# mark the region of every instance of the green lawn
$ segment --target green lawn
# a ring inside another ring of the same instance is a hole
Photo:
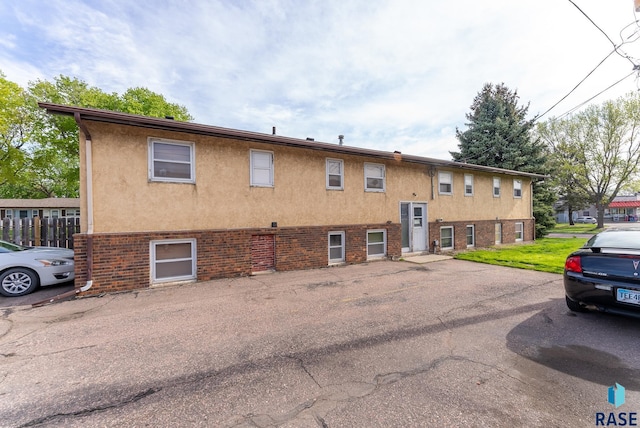
[[[543,238],[531,243],[499,246],[486,249],[471,250],[459,253],[454,257],[458,259],[525,269],[563,274],[565,258],[573,251],[579,248],[587,241],[583,238]]]
[[[595,224],[575,224],[572,226],[567,223],[556,224],[556,225],[549,233],[556,233],[579,234],[585,234],[592,233],[594,234],[602,230],[597,228]]]

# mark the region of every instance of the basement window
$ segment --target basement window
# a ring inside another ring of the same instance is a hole
[[[328,250],[329,264],[339,264],[345,262],[345,233],[341,231],[339,232],[329,232],[328,237]]]
[[[188,239],[186,240],[167,240],[151,241],[150,245],[152,282],[157,283],[190,280],[196,279],[196,239]]]
[[[384,258],[386,255],[386,230],[382,229],[378,230],[367,230],[367,259]]]

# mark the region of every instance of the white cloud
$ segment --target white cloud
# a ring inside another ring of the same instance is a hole
[[[530,102],[531,116],[544,111],[566,94],[613,49],[611,43],[569,1],[549,0],[526,2],[503,0],[440,2],[417,2],[405,0],[330,0],[322,2],[299,2],[292,0],[247,1],[165,0],[153,2],[153,6],[125,0],[110,0],[98,3],[78,0],[54,0],[44,3],[34,0],[23,0],[0,10],[0,45],[0,64],[8,78],[24,85],[26,79],[71,75],[110,92],[141,86],[163,94],[168,100],[185,105],[200,123],[267,132],[275,125],[280,135],[334,142],[343,133],[347,144],[449,159],[448,150],[457,150],[455,127],[464,128],[470,104],[485,82],[501,83],[518,90],[522,103]],[[559,115],[589,98],[631,71],[631,63],[615,54],[549,115]],[[630,1],[578,0],[574,1],[617,43],[620,31],[635,20]],[[631,78],[595,102],[637,89]],[[636,56],[638,44],[630,43],[623,50]],[[627,38],[639,27],[632,25],[622,33]]]

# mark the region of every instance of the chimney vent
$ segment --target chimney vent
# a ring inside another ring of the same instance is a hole
[[[342,146],[343,144],[344,135],[339,135],[338,137],[339,141],[339,145]]]

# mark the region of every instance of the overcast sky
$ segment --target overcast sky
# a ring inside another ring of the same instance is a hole
[[[26,87],[29,81],[63,75],[76,77],[107,92],[123,92],[130,87],[145,87],[187,107],[197,123],[268,133],[276,126],[278,135],[337,143],[339,134],[345,135],[345,144],[450,160],[449,150],[457,150],[456,128],[466,129],[466,114],[484,83],[504,83],[519,94],[522,105],[530,102],[529,115],[541,114],[567,94],[613,50],[613,44],[568,0],[413,0],[289,0],[146,0],[1,0],[0,5],[0,69],[8,79]],[[640,63],[640,43],[634,43],[640,35],[632,0],[572,0],[617,44],[628,42],[619,49],[632,60],[613,54],[572,94],[544,117],[560,116],[631,73],[634,63]],[[639,89],[635,74],[592,101],[598,103]]]

